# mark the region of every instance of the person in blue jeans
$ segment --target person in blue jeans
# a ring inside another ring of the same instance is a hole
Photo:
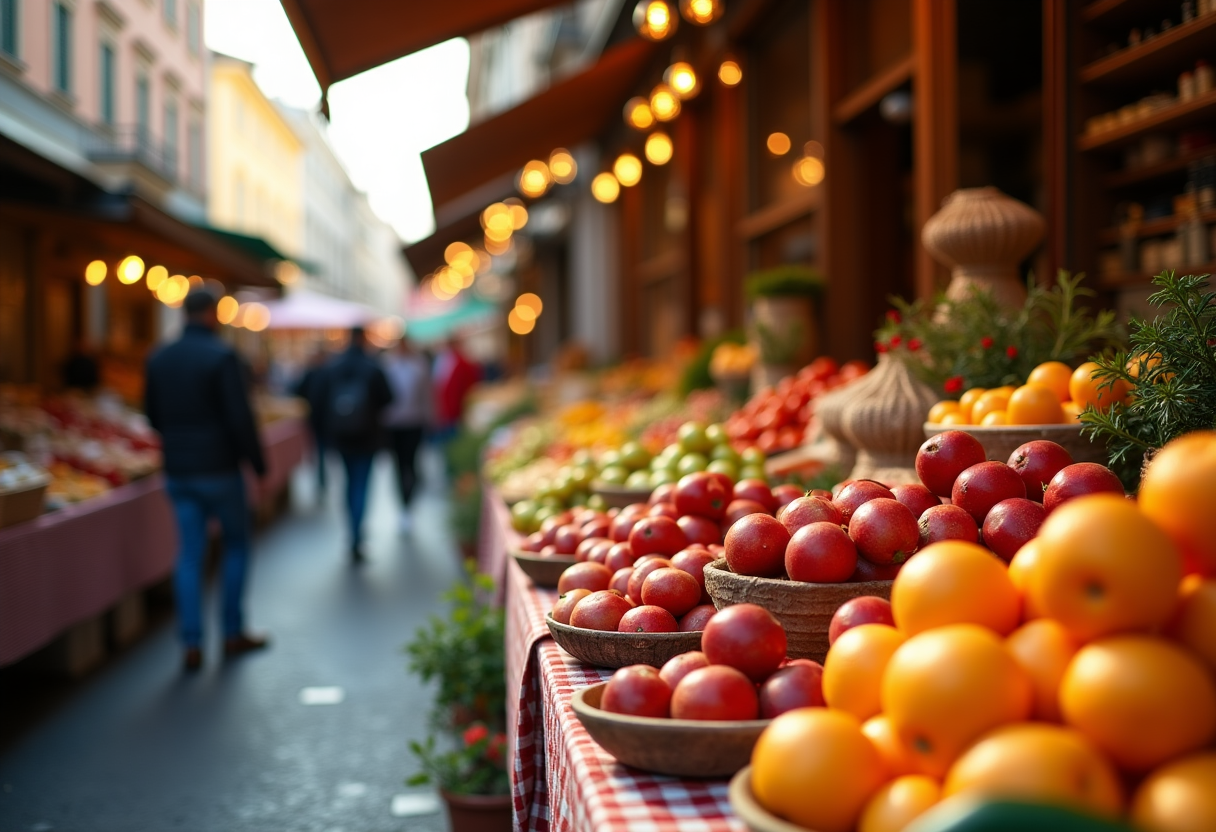
[[[223,547],[222,594],[224,653],[228,658],[268,646],[268,639],[245,631],[244,602],[251,539],[250,517],[240,465],[246,461],[260,478],[267,471],[240,361],[235,351],[215,335],[217,298],[206,290],[193,290],[184,301],[186,325],[180,339],[157,350],[147,361],[144,409],[151,425],[161,435],[166,485],[179,530],[179,549],[174,578],[185,670],[197,670],[203,663],[203,572],[208,539],[208,519],[215,518],[221,527]]]

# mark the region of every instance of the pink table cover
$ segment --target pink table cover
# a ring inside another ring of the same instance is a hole
[[[267,474],[260,484],[246,466],[245,473],[248,503],[254,507],[263,505],[286,487],[296,466],[302,461],[309,439],[305,421],[300,418],[281,418],[263,427],[261,433],[264,454],[267,467]]]

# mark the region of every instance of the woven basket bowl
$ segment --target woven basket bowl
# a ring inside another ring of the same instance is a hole
[[[545,557],[533,552],[514,551],[510,552],[516,562],[537,587],[556,588],[563,572],[578,561],[571,555],[560,555]]]
[[[719,559],[705,566],[705,586],[718,610],[734,604],[749,603],[764,607],[778,619],[786,631],[788,656],[823,662],[828,650],[828,631],[832,617],[842,604],[853,598],[870,595],[889,599],[892,581],[878,581],[831,584],[815,584],[782,579],[761,578],[737,575],[729,570],[724,559]]]
[[[596,481],[591,484],[591,492],[602,497],[609,508],[622,508],[634,503],[646,503],[649,499],[653,490],[648,488],[644,489],[628,488]]]
[[[600,631],[574,627],[556,622],[550,614],[546,614],[546,622],[552,636],[559,646],[584,663],[600,667],[617,668],[638,664],[643,664],[658,668],[675,656],[685,652],[700,650],[702,632],[680,633],[624,633]]]
[[[572,708],[592,738],[607,752],[623,764],[650,772],[680,777],[727,778],[749,764],[755,742],[771,720],[717,721],[662,719],[610,713],[599,708],[606,682],[575,691],[571,702]]]
[[[750,765],[739,770],[731,780],[728,795],[732,809],[752,832],[808,832],[804,828],[781,819],[769,812],[756,801],[751,786],[751,769]]]
[[[973,436],[983,445],[988,459],[1006,463],[1014,451],[1024,443],[1035,440],[1049,440],[1063,446],[1072,457],[1074,462],[1095,462],[1105,464],[1109,461],[1106,446],[1093,443],[1081,436],[1081,424],[1006,426],[944,425],[925,423],[923,428],[927,439],[948,430],[960,430]]]

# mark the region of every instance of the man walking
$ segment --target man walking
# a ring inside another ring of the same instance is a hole
[[[349,346],[325,370],[322,399],[325,403],[324,425],[329,439],[342,458],[346,476],[346,497],[350,534],[350,559],[353,564],[359,564],[365,559],[362,547],[362,522],[366,507],[372,463],[380,442],[379,431],[382,411],[393,397],[384,374],[377,362],[365,352],[366,340],[362,326],[351,329]]]
[[[410,508],[417,481],[416,458],[431,411],[431,389],[429,364],[424,357],[414,350],[408,340],[403,337],[393,352],[384,357],[384,370],[394,399],[384,412],[383,423],[388,432],[388,438],[395,457],[397,477],[402,505],[400,527],[402,532],[408,532],[412,524]]]
[[[267,646],[267,639],[246,633],[243,606],[250,546],[250,520],[240,462],[247,461],[259,477],[266,473],[262,450],[237,353],[215,335],[217,299],[206,290],[193,290],[184,301],[186,326],[180,339],[157,350],[148,361],[144,409],[153,428],[161,435],[167,492],[173,505],[179,533],[179,549],[174,579],[185,670],[197,670],[202,664],[203,571],[209,518],[219,520],[223,543],[222,591],[224,654],[230,657]]]

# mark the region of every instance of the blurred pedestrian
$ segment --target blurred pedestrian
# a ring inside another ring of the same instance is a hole
[[[324,428],[328,439],[339,453],[343,461],[346,477],[346,497],[350,534],[350,559],[353,564],[362,563],[365,558],[362,548],[362,522],[366,508],[372,463],[380,444],[381,413],[393,398],[384,373],[377,362],[366,351],[366,338],[362,327],[351,328],[348,348],[327,365],[323,376]]]
[[[307,423],[313,442],[313,448],[316,461],[316,477],[318,492],[322,495],[326,489],[326,458],[327,444],[324,425],[325,402],[323,398],[323,376],[328,356],[324,350],[318,349],[311,356],[303,374],[292,388],[292,394],[305,400],[309,407]]]
[[[62,381],[66,388],[79,390],[92,394],[100,384],[100,367],[96,351],[86,339],[80,338],[75,343],[72,351],[62,365]]]
[[[215,335],[217,299],[206,289],[192,291],[183,302],[187,322],[180,339],[157,350],[148,360],[144,407],[152,427],[161,435],[166,488],[174,510],[179,533],[179,548],[174,581],[185,670],[197,670],[202,664],[203,572],[210,518],[218,519],[223,539],[222,616],[225,655],[231,657],[267,646],[267,639],[245,631],[244,600],[251,540],[250,516],[240,464],[246,460],[260,478],[266,471],[261,444],[237,352]]]
[[[455,336],[447,342],[443,351],[437,356],[434,367],[434,381],[436,396],[436,420],[439,437],[446,442],[454,436],[463,418],[465,400],[469,391],[481,378],[480,368],[465,356],[459,341]]]
[[[402,508],[399,521],[402,532],[408,532],[412,525],[411,505],[417,482],[417,454],[430,418],[432,397],[429,365],[425,358],[413,348],[409,340],[403,337],[393,352],[385,354],[384,369],[394,399],[384,412],[382,422],[387,431],[389,444],[394,454]]]

